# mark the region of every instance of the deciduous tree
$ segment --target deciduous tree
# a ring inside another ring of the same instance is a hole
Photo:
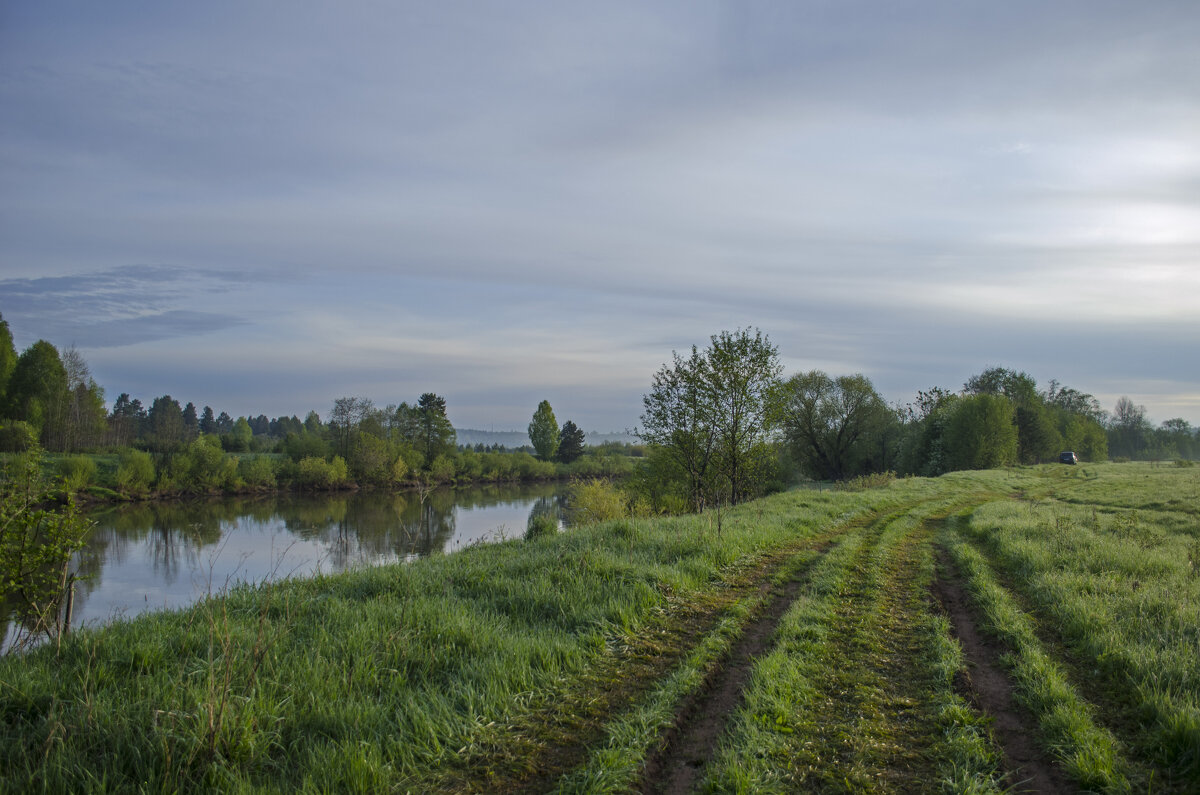
[[[786,382],[784,391],[783,422],[789,442],[810,476],[820,479],[837,480],[885,468],[886,452],[882,447],[884,434],[895,422],[895,417],[868,379],[860,374],[832,378],[823,372],[816,370],[794,376]]]
[[[737,502],[759,491],[764,480],[767,463],[764,444],[774,420],[774,404],[781,370],[776,349],[759,330],[715,334],[703,354],[693,346],[691,356],[685,359],[673,351],[673,363],[663,365],[654,377],[650,393],[643,397],[644,409],[639,436],[648,443],[663,448],[685,478],[688,498],[697,510],[707,502]]]
[[[528,427],[528,434],[536,453],[542,461],[552,461],[559,447],[559,428],[551,406],[547,400],[543,400],[539,404]]]

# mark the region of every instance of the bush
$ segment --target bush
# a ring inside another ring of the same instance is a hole
[[[277,481],[273,462],[268,458],[260,456],[240,459],[238,463],[238,475],[248,488],[260,490],[272,489],[276,486]]]
[[[59,475],[63,478],[65,487],[72,492],[82,490],[94,482],[97,470],[96,462],[90,457],[78,455],[66,457],[60,460],[58,466]]]
[[[546,515],[532,515],[529,520],[524,538],[528,541],[543,537],[555,535],[559,532],[559,523],[554,517]]]
[[[14,635],[9,638],[9,650],[21,648],[41,636],[51,638],[65,630],[59,618],[64,598],[72,586],[73,575],[68,571],[72,556],[81,546],[92,524],[80,516],[70,495],[64,505],[58,506],[53,487],[43,475],[39,450],[35,448],[32,452],[13,458],[0,476],[0,604],[15,611],[21,620],[13,622]]]
[[[18,420],[0,421],[0,452],[25,452],[37,448],[37,434],[33,427],[27,422]]]
[[[590,524],[623,517],[627,514],[626,495],[612,482],[598,479],[575,483],[569,490],[568,501],[572,515],[573,522],[577,524]]]
[[[138,496],[146,494],[155,477],[155,470],[151,455],[143,451],[128,449],[120,451],[115,479],[118,490],[127,495]]]
[[[1177,467],[1184,468],[1191,467],[1194,465],[1194,461],[1186,459],[1176,459],[1173,464]]]
[[[297,484],[300,488],[313,490],[332,489],[346,485],[349,480],[347,465],[340,456],[335,456],[331,463],[316,457],[307,457],[300,461],[297,468]]]
[[[455,471],[454,461],[442,453],[435,457],[430,466],[430,476],[436,482],[443,483],[448,482],[454,479]]]

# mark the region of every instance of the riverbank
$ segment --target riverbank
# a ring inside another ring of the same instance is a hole
[[[541,461],[524,452],[475,452],[467,449],[439,459],[435,468],[404,470],[387,478],[352,471],[340,457],[293,459],[281,454],[245,453],[221,453],[199,445],[198,449],[157,456],[133,450],[101,454],[40,454],[44,472],[64,484],[63,499],[68,489],[80,504],[173,500],[193,497],[242,496],[363,491],[416,492],[430,488],[553,482],[595,478],[618,478],[630,475],[635,465],[633,457],[605,450],[593,450],[569,464]],[[22,454],[0,454],[0,463],[5,463]]]

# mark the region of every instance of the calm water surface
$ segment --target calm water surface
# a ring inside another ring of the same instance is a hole
[[[416,494],[352,493],[330,496],[279,496],[113,506],[90,512],[89,517],[97,524],[77,562],[82,579],[77,585],[72,625],[93,625],[151,610],[184,607],[206,595],[236,584],[328,573],[452,552],[470,545],[523,536],[531,516],[545,514],[561,519],[563,487],[555,483],[431,491],[423,505]]]

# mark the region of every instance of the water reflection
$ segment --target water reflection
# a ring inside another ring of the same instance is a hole
[[[549,515],[561,520],[563,509],[562,489],[554,483],[525,486],[491,486],[430,492],[423,501],[415,493],[393,494],[374,493],[325,496],[281,496],[110,506],[89,514],[98,523],[76,561],[80,575],[74,607],[74,623],[97,623],[154,609],[182,607],[209,593],[240,583],[326,572],[451,552],[473,544],[521,536],[533,515]],[[8,638],[20,618],[0,609],[0,625]]]

